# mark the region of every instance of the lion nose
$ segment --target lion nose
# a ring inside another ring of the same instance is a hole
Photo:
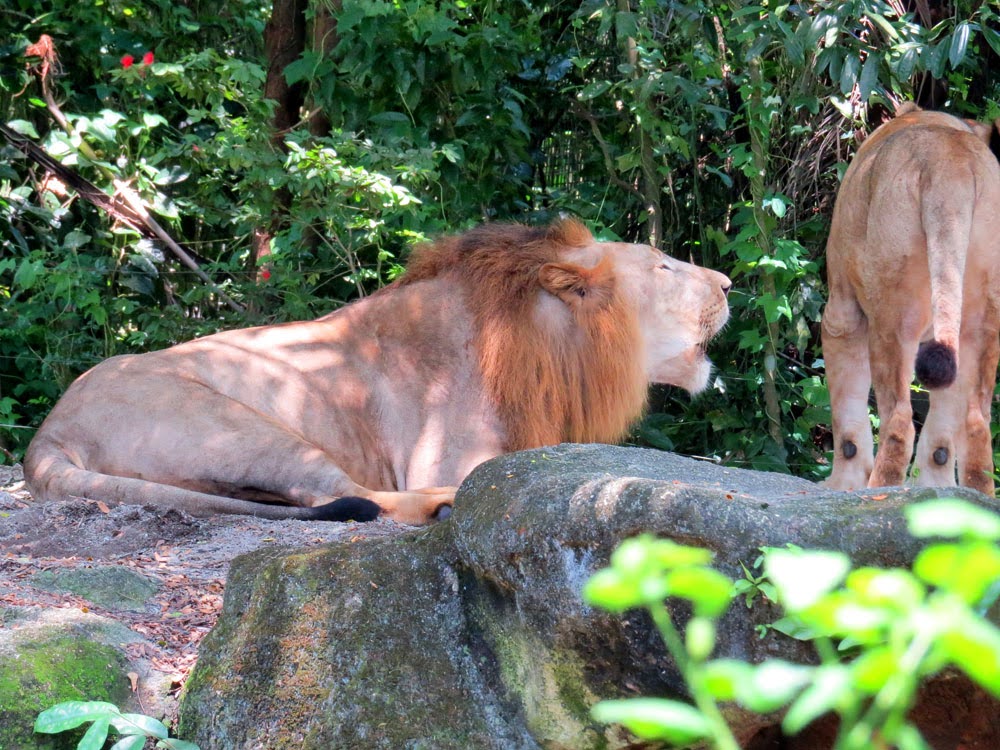
[[[723,293],[727,297],[732,287],[732,283],[728,278],[721,285]]]

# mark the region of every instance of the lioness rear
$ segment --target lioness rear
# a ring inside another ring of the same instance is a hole
[[[1000,346],[1000,164],[989,146],[1000,149],[997,125],[984,125],[904,104],[895,119],[877,129],[861,147],[847,171],[836,202],[826,255],[830,298],[823,314],[822,339],[831,399],[834,440],[834,465],[828,484],[839,489],[903,484],[912,455],[915,436],[909,388],[914,376],[931,391],[929,414],[921,432],[912,479],[926,486],[953,485],[959,483],[993,494],[990,410]],[[878,454],[874,459],[867,399],[873,383],[880,422]]]

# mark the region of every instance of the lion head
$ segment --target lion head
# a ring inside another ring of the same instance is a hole
[[[563,442],[614,442],[620,440],[645,407],[649,382],[675,385],[695,394],[707,385],[711,368],[704,347],[729,318],[726,296],[731,284],[723,274],[682,262],[646,245],[596,241],[581,222],[568,218],[545,228],[493,223],[415,250],[400,285],[450,275],[473,314],[482,379],[507,430],[507,451]]]

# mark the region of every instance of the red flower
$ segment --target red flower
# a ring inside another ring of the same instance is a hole
[[[261,280],[268,281],[271,277],[271,273],[269,269],[265,268],[260,271]]]
[[[128,68],[134,64],[135,60],[132,55],[126,54],[121,57],[120,61],[122,68]]]
[[[142,64],[147,66],[153,64],[154,60],[154,52],[149,51],[144,54],[142,60]]]

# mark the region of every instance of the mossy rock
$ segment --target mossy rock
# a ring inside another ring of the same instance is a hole
[[[82,597],[94,604],[112,610],[140,611],[145,608],[147,600],[157,592],[157,585],[146,577],[120,566],[98,566],[100,567],[59,570],[43,570],[31,576],[31,585],[44,590],[71,593]]]
[[[204,639],[181,705],[180,735],[207,748],[432,748],[436,750],[597,750],[647,747],[620,728],[596,724],[589,715],[596,700],[641,694],[685,699],[686,688],[645,612],[610,615],[583,604],[580,590],[621,541],[643,531],[713,550],[717,567],[730,578],[739,578],[764,546],[794,545],[847,552],[857,565],[910,565],[921,544],[907,534],[903,510],[909,503],[944,495],[960,497],[997,511],[997,501],[968,489],[886,489],[842,494],[790,476],[724,468],[656,451],[595,446],[561,446],[499,457],[478,467],[461,486],[451,520],[432,528],[398,536],[292,552],[262,551],[233,561],[218,627]],[[773,622],[777,613],[759,597],[752,607],[734,606],[719,623],[717,655],[756,663],[769,656],[801,661],[814,657],[809,646],[770,629],[762,639],[758,626]],[[742,743],[771,730],[776,718],[746,714],[734,707],[726,714]],[[998,715],[973,687],[947,693],[946,710],[987,705],[986,715]],[[958,737],[968,711],[943,730]],[[680,605],[671,612],[682,627],[689,610]]]
[[[68,750],[75,747],[85,728],[57,735],[34,734],[33,727],[35,719],[41,711],[63,701],[74,700],[100,700],[122,705],[129,699],[126,658],[115,648],[77,635],[33,629],[30,634],[19,634],[0,645],[0,750]]]

